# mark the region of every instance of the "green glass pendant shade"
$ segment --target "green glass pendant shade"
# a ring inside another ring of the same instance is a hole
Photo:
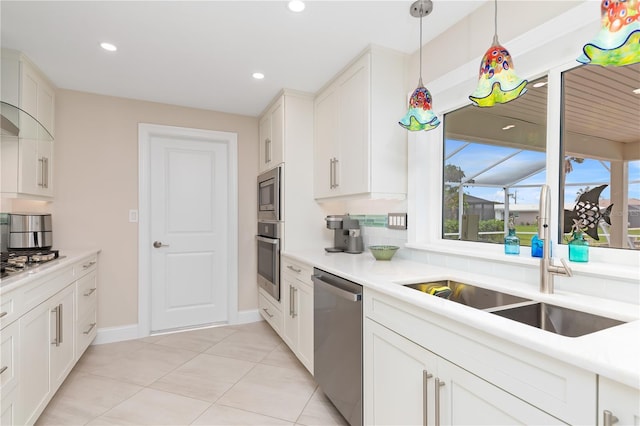
[[[595,64],[603,66],[621,66],[633,64],[640,62],[640,2],[634,1],[625,1],[603,0],[601,4],[601,28],[595,38],[584,45],[582,54],[576,61],[586,64]]]
[[[507,50],[497,42],[497,37],[494,37],[494,43],[486,52],[480,64],[478,84],[476,90],[468,97],[476,106],[483,107],[491,107],[498,103],[506,103],[515,99],[527,92],[526,85],[528,81],[518,77],[515,72],[511,56]]]
[[[422,84],[421,79],[419,85],[410,97],[408,112],[399,122],[401,126],[410,131],[419,131],[424,130],[426,131],[434,129],[441,123],[432,110],[432,98],[430,93]]]

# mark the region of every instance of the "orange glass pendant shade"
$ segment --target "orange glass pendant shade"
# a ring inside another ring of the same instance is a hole
[[[640,1],[635,0],[629,1],[602,0],[601,5],[601,28],[595,38],[583,46],[583,54],[576,60],[584,64],[595,64],[603,66],[621,66],[633,64],[640,62]]]

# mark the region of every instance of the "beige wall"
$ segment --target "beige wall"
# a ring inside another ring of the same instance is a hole
[[[56,248],[96,247],[101,249],[99,276],[100,287],[98,324],[101,328],[137,324],[138,317],[138,223],[128,223],[129,209],[138,209],[138,123],[149,123],[238,133],[238,229],[239,272],[238,309],[244,310],[257,308],[255,229],[256,217],[256,197],[248,195],[254,193],[258,161],[258,122],[257,118],[141,101],[97,95],[67,90],[58,90],[56,100],[55,180],[55,201],[49,205],[53,216]]]

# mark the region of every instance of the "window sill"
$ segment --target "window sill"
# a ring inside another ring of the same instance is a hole
[[[504,255],[502,245],[481,243],[466,243],[457,241],[453,244],[463,244],[463,247],[454,247],[450,244],[443,242],[439,244],[415,243],[406,243],[405,247],[411,249],[485,260],[515,265],[534,267],[539,267],[539,259],[528,256],[529,247],[521,247],[521,255]],[[596,277],[629,280],[640,284],[640,253],[634,251],[616,250],[616,257],[625,263],[616,263],[596,260],[585,263],[568,262],[573,271],[582,274]],[[561,256],[554,256],[555,264],[560,264],[558,257],[567,258],[567,247],[554,245],[553,250]],[[618,252],[622,251],[623,255],[618,256]],[[598,252],[605,250],[601,248]]]

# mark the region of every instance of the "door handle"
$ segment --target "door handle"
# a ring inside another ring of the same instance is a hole
[[[445,382],[441,380],[437,377],[435,380],[435,424],[436,426],[440,426],[440,387],[441,387],[445,386]]]
[[[153,245],[154,248],[169,247],[169,245],[166,245],[159,241],[155,241],[154,240]]]
[[[428,380],[434,376],[426,370],[423,370],[423,425],[426,426],[428,425]]]

